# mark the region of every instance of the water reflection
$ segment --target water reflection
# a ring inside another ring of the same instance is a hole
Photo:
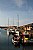
[[[33,50],[33,46],[23,46],[23,50]]]
[[[12,35],[11,34],[9,38],[7,35],[7,31],[2,29],[0,32],[0,50],[33,50],[33,46],[22,46],[21,44],[20,48],[16,48],[12,43],[11,40],[12,39]]]

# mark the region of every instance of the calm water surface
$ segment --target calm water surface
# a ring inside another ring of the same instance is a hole
[[[12,34],[8,39],[7,32],[8,31],[1,29],[0,30],[0,50],[33,50],[33,46],[23,46],[25,47],[21,46],[20,48],[15,48],[11,41],[12,37]]]

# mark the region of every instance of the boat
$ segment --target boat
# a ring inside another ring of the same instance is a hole
[[[12,39],[12,43],[13,43],[15,47],[20,46],[20,40],[19,42],[20,38],[19,35],[19,31],[15,31],[14,36]]]

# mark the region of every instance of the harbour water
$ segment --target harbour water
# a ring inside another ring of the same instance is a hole
[[[12,39],[12,35],[11,34],[9,38],[7,35],[7,31],[2,29],[0,29],[0,50],[33,50],[33,46],[20,46],[20,48],[17,48],[12,44],[11,39]]]

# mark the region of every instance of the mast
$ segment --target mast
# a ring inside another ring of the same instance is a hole
[[[18,28],[19,26],[19,15],[17,15],[18,17]]]
[[[14,25],[14,16],[13,18],[13,27]]]
[[[9,25],[9,16],[8,18],[8,27]]]
[[[13,27],[14,25],[14,16],[13,18]]]

